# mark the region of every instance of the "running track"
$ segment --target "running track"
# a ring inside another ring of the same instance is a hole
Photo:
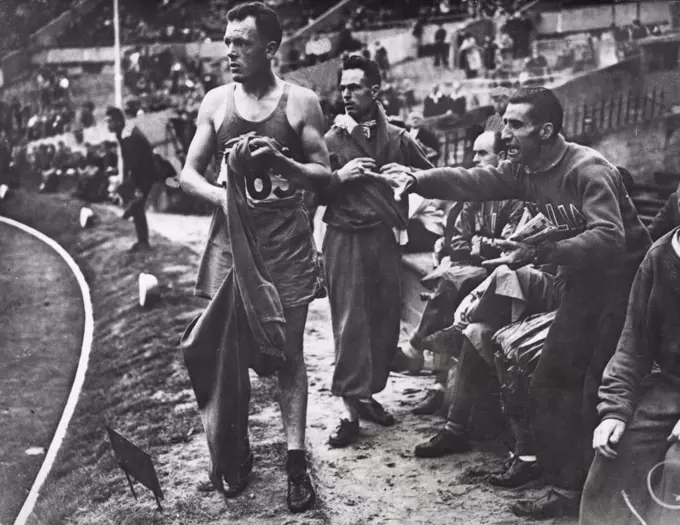
[[[53,461],[77,398],[87,362],[91,337],[91,308],[87,286],[74,263],[54,242],[0,221],[0,362],[0,502],[0,524],[7,525],[13,523],[30,493],[30,501],[34,500],[39,486],[32,488],[37,477],[43,481]],[[48,455],[28,456],[24,451],[30,447],[43,447]]]

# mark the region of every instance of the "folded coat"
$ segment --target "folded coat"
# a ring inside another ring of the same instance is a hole
[[[251,135],[243,138],[231,151],[228,161],[227,200],[226,215],[233,257],[233,265],[205,311],[190,323],[181,339],[181,347],[203,422],[211,456],[210,479],[217,488],[223,489],[223,478],[231,485],[238,484],[241,465],[245,463],[250,453],[248,435],[248,409],[250,394],[249,367],[261,375],[272,375],[284,364],[285,320],[281,300],[261,255],[245,195],[245,179],[253,178],[257,165],[250,157],[249,144]]]

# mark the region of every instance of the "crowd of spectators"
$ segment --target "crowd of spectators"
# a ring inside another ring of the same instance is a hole
[[[35,86],[35,96],[32,101],[21,102],[18,96],[13,96],[4,100],[0,99],[0,126],[11,143],[16,143],[24,138],[30,141],[59,135],[77,127],[86,128],[94,125],[94,105],[90,102],[86,102],[79,108],[74,105],[71,94],[70,79],[64,70],[43,68],[35,74],[33,81]]]
[[[123,60],[124,81],[128,92],[139,101],[140,109],[147,111],[161,110],[170,107],[190,112],[196,112],[205,93],[222,82],[221,75],[221,62],[214,63],[200,58],[178,54],[166,48],[152,53],[150,46],[141,45],[125,53]]]
[[[140,2],[136,0],[120,0],[120,11],[121,41],[125,44],[156,43],[177,43],[219,41],[223,38],[225,14],[239,0],[211,0],[199,3],[189,0],[160,0]],[[88,15],[73,21],[72,25],[60,39],[59,44],[65,47],[78,47],[109,46],[113,44],[113,13],[112,2],[108,2]],[[283,22],[284,34],[290,34],[306,25],[336,3],[331,0],[280,0],[268,2],[275,6]]]
[[[0,16],[0,56],[7,52],[21,48],[28,44],[28,40],[35,31],[57,17],[71,6],[72,0],[2,0],[0,12],[3,16]]]

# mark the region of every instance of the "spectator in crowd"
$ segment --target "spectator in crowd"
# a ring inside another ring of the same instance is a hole
[[[347,22],[339,32],[337,40],[337,53],[341,55],[347,53],[357,51],[362,48],[362,43],[353,37],[351,22]]]
[[[496,86],[490,92],[490,97],[492,105],[494,109],[494,113],[487,118],[484,129],[487,130],[501,130],[503,127],[502,119],[508,104],[511,93],[509,89],[500,86]]]
[[[434,35],[434,66],[436,67],[443,66],[444,68],[448,68],[448,45],[446,41],[447,33],[445,28],[440,24]]]
[[[493,263],[516,265],[552,263],[560,266],[559,274],[568,280],[531,383],[528,418],[531,422],[539,465],[548,490],[539,499],[519,502],[511,508],[516,515],[543,518],[577,514],[586,465],[583,456],[584,445],[595,425],[596,388],[604,368],[614,352],[624,319],[629,289],[636,271],[650,244],[649,235],[640,221],[616,168],[594,150],[567,142],[560,134],[563,118],[562,106],[553,92],[545,88],[522,88],[513,95],[504,116],[503,138],[507,140],[509,162],[502,162],[498,168],[441,168],[413,173],[410,168],[390,166],[376,176],[402,194],[410,187],[423,196],[460,200],[516,198],[531,202],[559,228],[559,237],[534,245],[504,241],[499,243],[505,254]],[[449,431],[445,437],[451,448],[468,449],[467,440],[462,432]]]
[[[483,62],[484,68],[488,71],[493,71],[496,67],[496,58],[498,50],[498,46],[491,36],[488,34],[485,38],[483,47],[482,51],[483,55]]]
[[[148,227],[145,210],[147,199],[153,185],[159,177],[152,147],[142,132],[130,121],[126,126],[126,120],[122,110],[110,106],[106,111],[106,120],[108,128],[116,137],[118,144],[118,181],[116,191],[120,196],[122,202],[127,208],[123,217],[133,219],[137,235],[137,242],[132,246],[131,251],[137,251],[150,248]]]
[[[532,46],[532,52],[531,57],[528,58],[525,63],[525,69],[529,71],[531,74],[538,75],[543,74],[544,70],[548,68],[548,64],[547,60],[544,55],[540,54],[538,47],[535,42]]]
[[[383,79],[389,79],[390,68],[390,64],[387,50],[380,42],[376,42],[375,44],[374,59],[378,65],[380,69]]]
[[[423,114],[425,118],[443,115],[450,111],[452,107],[452,101],[450,97],[442,92],[439,85],[435,84],[433,87],[432,92],[425,97],[424,102]]]
[[[497,42],[497,46],[499,50],[502,59],[504,63],[508,63],[514,59],[515,49],[515,43],[509,33],[505,31],[498,32]]]
[[[440,155],[441,146],[439,139],[436,134],[426,127],[423,123],[424,116],[421,112],[414,111],[409,114],[406,124],[409,133],[423,148],[429,160],[436,165]]]
[[[423,39],[424,27],[426,22],[425,18],[419,17],[414,24],[412,28],[412,34],[414,42],[414,52],[411,56],[417,57],[421,57],[421,51],[423,44]]]
[[[381,91],[379,100],[381,103],[386,114],[390,117],[395,117],[399,115],[403,106],[403,102],[397,90],[392,84],[386,84],[383,90]]]
[[[465,72],[468,79],[477,77],[479,73],[483,68],[483,61],[481,49],[474,35],[469,34],[463,42],[460,48],[461,62],[465,64]]]
[[[90,101],[86,101],[81,107],[80,122],[84,128],[89,128],[95,125],[94,111],[95,109],[94,104]]]
[[[452,81],[454,82],[444,84],[447,89],[448,93],[446,93],[450,102],[449,110],[454,116],[461,117],[467,112],[467,100],[464,94],[461,93],[462,85],[459,81]]]
[[[376,62],[352,55],[343,65],[340,87],[346,111],[326,135],[334,177],[333,182],[321,191],[321,201],[328,206],[323,220],[328,226],[323,245],[324,268],[330,304],[336,356],[332,393],[343,398],[345,413],[338,426],[329,436],[329,444],[336,448],[348,446],[358,439],[360,431],[359,418],[385,426],[392,426],[396,421],[373,396],[385,388],[399,337],[401,309],[401,247],[408,219],[408,203],[395,201],[393,191],[367,177],[366,171],[393,162],[416,167],[432,166],[414,139],[404,130],[388,123],[387,116],[377,102],[381,86],[380,71]]]
[[[571,68],[574,66],[575,60],[575,52],[569,40],[566,40],[563,46],[558,53],[556,62],[555,69],[560,70]]]
[[[633,40],[638,40],[649,36],[649,33],[647,27],[643,25],[639,19],[634,19],[632,25],[630,28],[630,38]]]
[[[317,63],[326,61],[330,56],[332,49],[332,45],[330,40],[326,34],[322,35],[318,33],[315,33],[305,46],[305,53],[308,65],[313,65]]]

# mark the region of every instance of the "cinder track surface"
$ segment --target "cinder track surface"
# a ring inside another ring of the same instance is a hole
[[[13,226],[0,222],[0,363],[0,491],[0,523],[4,525],[13,523],[34,481],[46,455],[27,456],[25,452],[29,447],[49,447],[69,394],[80,355],[84,326],[84,305],[78,281],[63,258],[43,241]]]

